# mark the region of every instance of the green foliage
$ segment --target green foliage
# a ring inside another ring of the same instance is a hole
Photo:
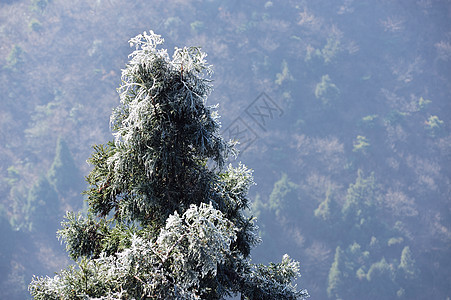
[[[268,9],[272,7],[273,6],[273,2],[271,1],[267,1],[264,6],[265,9]]]
[[[394,272],[393,267],[389,265],[385,259],[386,258],[382,258],[381,261],[372,264],[368,272],[367,277],[368,281],[374,281],[382,279],[384,280],[389,279],[393,280],[394,276]]]
[[[331,188],[328,188],[326,195],[326,199],[322,202],[320,204],[317,209],[315,209],[314,213],[315,217],[316,217],[330,224],[334,223],[335,220],[338,212],[339,212],[339,207],[335,200],[334,201],[333,196]]]
[[[353,144],[353,152],[366,154],[367,153],[370,146],[369,140],[364,136],[358,135],[356,139]]]
[[[264,1],[253,5],[245,1],[155,1],[150,4],[142,0],[132,2],[111,0],[52,1],[42,10],[29,11],[33,0],[3,0],[0,4],[2,15],[0,30],[4,71],[0,72],[3,95],[0,108],[1,166],[0,187],[5,214],[16,230],[25,222],[24,209],[31,186],[53,161],[57,136],[64,136],[72,153],[79,158],[89,157],[88,144],[106,142],[108,126],[102,118],[109,113],[124,60],[123,37],[146,22],[160,27],[170,37],[169,48],[176,41],[206,45],[213,55],[218,75],[214,98],[225,98],[223,129],[238,116],[247,117],[242,110],[263,90],[287,113],[263,130],[248,123],[260,137],[258,144],[241,154],[241,160],[257,160],[255,167],[261,183],[251,190],[261,195],[260,224],[268,238],[252,257],[254,261],[266,260],[288,249],[306,262],[305,272],[309,275],[304,284],[313,287],[317,299],[326,299],[327,276],[337,244],[345,251],[354,241],[355,231],[362,251],[370,251],[370,263],[356,268],[342,287],[355,293],[341,297],[347,299],[368,299],[363,290],[370,288],[366,276],[369,266],[385,257],[387,262],[398,267],[402,248],[409,245],[422,276],[421,280],[402,284],[404,297],[414,299],[419,296],[444,299],[450,295],[447,237],[449,233],[449,215],[446,208],[449,202],[449,125],[446,113],[449,109],[449,92],[451,52],[450,36],[442,29],[449,12],[437,1],[416,1],[406,9],[400,9],[399,1],[342,1],[330,5],[325,1]],[[51,265],[63,261],[52,242],[55,234],[28,233],[22,226],[24,238],[14,238],[14,256],[4,264],[14,273],[3,274],[6,281],[0,282],[1,299],[23,299],[27,296],[11,297],[8,293],[16,283],[28,280],[29,271],[52,274],[46,257],[51,257]],[[353,172],[360,168],[377,176],[381,191],[372,228],[344,222],[340,214],[349,184],[356,182]],[[280,168],[298,185],[296,209],[289,210],[284,225],[268,208],[268,197],[276,180],[270,178]],[[327,111],[313,95],[316,85],[326,73],[340,90],[340,103]],[[324,196],[328,186],[333,187],[334,194],[329,204],[337,203],[336,217],[331,223],[313,215],[316,208],[330,211]],[[106,252],[125,247],[129,240],[110,232],[100,246]],[[6,69],[8,55],[15,44],[21,46],[23,63],[13,72]],[[436,115],[445,122],[439,135],[428,139],[427,121],[430,115]],[[371,143],[369,156],[353,152],[353,142],[358,134],[367,137]],[[284,59],[294,80],[276,84],[276,73],[283,75],[281,64]],[[391,110],[410,114],[391,124],[384,119]],[[65,209],[75,204],[73,192],[60,198]],[[28,27],[33,17],[41,22],[43,30],[37,33]],[[205,26],[198,32],[192,31],[190,24],[197,20]],[[58,102],[52,100],[52,90],[65,91]],[[391,237],[403,237],[403,242],[388,247]],[[16,178],[5,169],[13,165],[19,173]],[[99,194],[108,204],[110,194]],[[113,228],[120,228],[119,223],[107,223]],[[106,216],[111,217],[116,213],[113,207]],[[55,255],[42,255],[45,251],[54,251]],[[380,116],[372,120],[365,118],[376,114]],[[411,294],[415,285],[420,294]],[[307,51],[312,58],[303,60]]]
[[[372,114],[364,117],[360,120],[358,124],[359,126],[360,127],[364,129],[372,129],[376,127],[376,124],[379,118],[380,117],[376,114]]]
[[[292,260],[289,256],[285,254],[282,259],[282,262],[277,264],[272,263],[268,266],[262,265],[257,265],[249,276],[247,282],[244,287],[245,291],[242,294],[244,298],[249,300],[282,299],[302,299],[309,296],[306,290],[297,291],[295,286],[291,285],[291,280],[299,275],[299,263]],[[287,296],[287,290],[291,294],[291,296]]]
[[[344,251],[339,247],[337,247],[333,263],[330,269],[329,274],[328,287],[327,291],[330,298],[339,299],[343,299],[359,297],[367,299],[380,299],[382,296],[385,299],[391,299],[399,294],[403,295],[402,291],[413,283],[412,281],[398,282],[398,273],[394,266],[394,262],[388,262],[385,257],[375,261],[370,252],[365,250],[357,243],[353,243],[347,247]]]
[[[363,281],[361,280],[366,279],[366,275],[365,271],[362,267],[360,268],[356,271],[356,276],[358,280],[359,278],[359,281]]]
[[[367,279],[371,285],[369,291],[368,296],[374,299],[377,299],[381,297],[386,298],[392,298],[396,296],[399,289],[398,284],[394,281],[395,277],[395,270],[393,267],[393,265],[388,263],[384,257],[381,260],[372,264],[369,269],[367,275]]]
[[[370,220],[371,220],[374,214],[377,194],[376,193],[376,186],[374,174],[372,174],[368,177],[364,179],[362,170],[358,170],[356,181],[355,183],[350,185],[347,191],[346,200],[343,206],[342,213],[345,221],[360,227],[365,224],[367,227]]]
[[[7,173],[6,182],[11,186],[15,185],[19,180],[21,177],[20,172],[17,168],[13,166],[9,166],[7,169]]]
[[[278,85],[282,85],[283,82],[289,80],[293,80],[293,78],[291,74],[290,73],[286,60],[283,60],[282,63],[282,68],[281,73],[277,73],[275,83]]]
[[[333,59],[337,54],[340,48],[340,41],[339,37],[333,34],[327,39],[327,42],[323,49],[322,48],[321,53],[323,57],[326,64],[332,62]]]
[[[413,259],[411,251],[409,246],[405,246],[402,251],[399,265],[398,266],[398,270],[400,270],[402,279],[406,280],[410,280],[417,279],[419,274],[419,271],[416,265],[416,263],[415,259]]]
[[[309,45],[307,48],[306,57],[305,55],[305,60],[306,62],[310,62],[313,60],[315,60],[315,62],[319,61],[321,58],[321,51],[320,49],[316,49]]]
[[[393,237],[389,239],[387,243],[388,246],[391,246],[400,244],[404,241],[403,237]]]
[[[79,177],[78,169],[76,167],[72,156],[66,143],[64,139],[60,137],[57,142],[55,158],[47,174],[49,180],[55,187],[55,188],[59,193],[64,194],[73,189],[78,187]]]
[[[401,264],[396,250],[406,242],[403,236],[389,237],[399,233],[386,225],[377,217],[376,205],[378,196],[378,190],[373,173],[365,178],[359,169],[355,183],[350,185],[347,192],[346,199],[341,211],[343,218],[336,221],[329,225],[329,230],[336,232],[342,230],[346,232],[346,237],[339,238],[334,260],[330,268],[327,291],[329,298],[340,299],[356,298],[375,299],[390,299],[394,297],[405,297],[415,294],[411,291],[417,277],[411,274],[417,274],[415,263],[411,256],[409,247],[405,245],[401,255]],[[324,215],[326,204],[322,203],[315,213],[319,217]],[[322,217],[318,219],[325,221]],[[348,244],[346,248],[342,245]]]
[[[6,58],[6,63],[5,68],[11,70],[16,71],[23,65],[24,61],[24,50],[17,44],[13,46],[13,47]]]
[[[281,217],[287,214],[294,213],[297,209],[298,196],[297,191],[299,187],[294,183],[290,181],[286,173],[283,173],[280,179],[274,184],[274,188],[269,197],[269,209],[275,212],[276,216]]]
[[[42,231],[50,229],[56,229],[60,215],[59,212],[59,201],[58,196],[54,189],[45,176],[41,176],[29,191],[26,204],[23,208],[26,219],[26,223],[29,230],[38,231]]]
[[[341,49],[340,50],[341,40],[341,33],[333,28],[333,29],[327,38],[326,43],[322,49],[316,49],[309,45],[307,48],[307,52],[305,57],[305,61],[312,63],[314,62],[319,64],[321,60],[325,65],[330,64],[337,55]]]
[[[78,267],[69,267],[53,278],[34,278],[30,286],[31,294],[37,299],[72,299],[87,298],[130,299],[219,299],[239,293],[246,299],[303,299],[309,295],[304,289],[299,291],[290,283],[298,276],[299,264],[285,256],[280,264],[273,264],[267,267],[250,264],[250,249],[260,242],[253,217],[246,217],[244,210],[248,208],[247,194],[253,182],[252,171],[243,165],[223,167],[228,154],[235,153],[234,145],[224,141],[219,132],[220,127],[215,107],[206,106],[206,99],[211,89],[210,81],[206,78],[210,73],[210,67],[205,60],[206,55],[197,48],[176,48],[171,60],[165,50],[156,49],[164,41],[157,34],[145,32],[129,41],[131,45],[136,47],[127,66],[122,72],[122,84],[119,90],[121,103],[114,111],[110,121],[115,140],[104,145],[96,145],[89,161],[94,167],[86,179],[90,186],[86,193],[91,212],[86,217],[69,212],[58,236],[66,242],[66,249],[74,260],[78,259]],[[68,164],[64,143],[59,142],[59,149],[49,176],[57,187],[64,188],[64,175],[58,166]],[[282,186],[279,194],[284,196],[285,190]]]
[[[427,99],[425,99],[422,97],[420,97],[418,103],[418,110],[422,111],[423,110],[429,106],[432,101]]]
[[[202,204],[200,208],[194,205],[181,216],[175,213],[168,218],[166,225],[161,230],[155,242],[144,237],[150,233],[145,231],[142,236],[134,235],[130,237],[130,246],[117,253],[108,256],[104,253],[99,257],[91,260],[83,259],[79,265],[79,269],[70,268],[62,272],[62,279],[73,278],[68,282],[70,289],[57,288],[59,295],[66,299],[77,299],[83,295],[91,297],[107,297],[115,299],[131,298],[136,299],[148,298],[167,299],[196,299],[200,294],[209,292],[201,287],[201,281],[210,276],[215,276],[217,271],[217,264],[207,262],[223,261],[230,250],[230,244],[236,237],[236,230],[231,222],[222,217],[221,213],[209,205]],[[40,291],[52,289],[56,284],[50,280],[38,280],[31,292],[36,299],[48,299]]]
[[[83,217],[80,213],[76,214],[72,212],[67,212],[65,217],[66,221],[61,222],[62,229],[58,230],[57,235],[59,239],[64,241],[66,245],[66,249],[72,259],[76,260],[81,257],[98,257],[101,249],[102,249],[101,245],[102,241],[109,232],[108,226],[104,220],[96,221],[94,217],[89,213],[87,217]]]
[[[437,115],[431,115],[425,123],[425,128],[429,136],[433,137],[437,137],[441,136],[444,132],[444,121],[440,120]]]
[[[323,105],[328,106],[332,105],[334,102],[338,97],[340,93],[340,91],[334,83],[332,83],[330,78],[328,74],[321,76],[321,82],[320,82],[316,85],[315,92],[315,97],[321,101]]]
[[[221,265],[230,259],[232,242],[236,239],[237,228],[211,205],[201,204],[200,208],[193,205],[181,216],[176,212],[168,218],[166,224],[154,242],[145,238],[146,232],[142,237],[135,235],[131,237],[131,246],[116,254],[108,256],[102,255],[95,259],[82,258],[77,268],[70,267],[53,278],[34,278],[30,290],[35,299],[79,299],[83,297],[104,297],[116,299],[130,298],[137,299],[151,298],[164,299],[197,299],[201,298],[216,299],[215,292],[208,288],[211,281],[225,271]],[[289,282],[298,275],[299,264],[284,256],[281,264],[272,264],[267,267],[261,265],[250,268],[246,260],[237,260],[239,268],[244,268],[242,290],[242,294],[248,299],[265,299],[277,297],[277,299],[301,299],[308,295],[305,290],[297,291]]]
[[[12,215],[11,213],[10,222],[12,226],[16,230],[21,230],[30,231],[30,218],[28,214],[30,210],[27,198],[29,191],[27,187],[22,184],[15,184],[10,190],[9,195],[9,199],[11,199]]]
[[[47,93],[46,95],[45,104],[39,105],[35,105],[31,115],[31,119],[32,121],[30,125],[25,131],[26,136],[29,138],[29,141],[39,145],[43,143],[42,140],[47,141],[49,134],[57,132],[62,132],[55,128],[59,123],[59,118],[67,116],[65,111],[64,102],[61,91],[55,89],[53,93]],[[67,117],[64,124],[65,130],[70,124],[69,119]],[[59,137],[55,137],[57,140]],[[54,145],[50,146],[54,148]]]
[[[370,260],[371,259],[370,252],[363,249],[360,244],[354,242],[343,250],[339,245],[336,249],[334,260],[329,271],[328,284],[327,290],[329,298],[344,299],[356,296],[360,294],[362,290],[361,285],[366,283],[366,279],[367,275],[365,271]]]
[[[43,30],[43,28],[42,23],[38,20],[33,18],[29,23],[29,25],[28,25],[30,29],[31,30],[37,32],[39,32]]]
[[[206,98],[211,89],[209,82],[204,76],[210,70],[205,61],[205,54],[197,48],[176,49],[171,61],[165,51],[155,49],[163,40],[159,37],[145,34],[132,39],[130,43],[141,49],[134,52],[128,66],[122,73],[123,84],[119,90],[122,102],[110,118],[116,141],[105,146],[97,147],[90,162],[94,164],[94,169],[88,177],[91,188],[87,192],[89,202],[94,212],[106,216],[112,208],[119,219],[138,220],[144,224],[163,223],[174,210],[184,210],[192,203],[215,201],[214,196],[209,194],[216,177],[205,165],[206,159],[212,159],[220,169],[230,148],[219,135],[219,127],[217,113],[205,105]]]
[[[343,268],[343,252],[339,246],[338,246],[335,251],[334,261],[333,261],[328,277],[328,282],[327,293],[329,297],[334,297],[337,299],[341,298],[338,295],[339,291],[341,290],[341,286],[343,282],[343,274],[341,270],[339,269]]]

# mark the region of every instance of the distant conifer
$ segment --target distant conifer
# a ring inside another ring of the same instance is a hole
[[[60,137],[57,142],[55,158],[47,174],[49,182],[51,183],[60,194],[65,194],[67,191],[76,189],[79,185],[80,180],[79,171],[75,165],[74,161],[67,144],[64,139]]]

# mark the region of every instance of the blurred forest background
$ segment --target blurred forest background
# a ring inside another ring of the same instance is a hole
[[[301,262],[300,286],[307,288],[313,299],[451,299],[451,133],[451,0],[288,0],[284,1],[230,0],[133,0],[2,0],[0,7],[0,299],[25,299],[30,297],[26,288],[33,274],[50,276],[70,262],[55,233],[66,210],[86,209],[83,202],[84,177],[91,168],[86,162],[93,144],[110,141],[109,115],[120,99],[115,91],[120,82],[120,75],[131,51],[127,40],[147,29],[165,37],[165,46],[171,54],[174,46],[202,46],[214,68],[214,91],[208,99],[210,106],[218,103],[225,136],[240,139],[242,152],[238,159],[254,170],[256,186],[251,189],[252,213],[257,216],[263,242],[253,253],[254,262],[279,261],[284,252]]]

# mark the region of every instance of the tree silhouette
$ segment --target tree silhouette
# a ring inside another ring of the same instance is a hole
[[[57,142],[55,158],[47,174],[50,183],[54,185],[55,188],[59,193],[64,194],[68,191],[77,188],[79,184],[79,173],[72,156],[66,143],[64,139],[60,137]]]

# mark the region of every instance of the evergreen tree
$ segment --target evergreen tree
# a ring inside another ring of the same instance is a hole
[[[355,183],[349,185],[345,201],[342,208],[342,214],[344,223],[344,227],[350,239],[346,242],[351,242],[356,241],[360,243],[365,241],[369,236],[373,236],[379,229],[383,229],[383,225],[374,217],[376,212],[377,188],[375,178],[373,174],[366,178],[363,175],[363,171],[359,169]]]
[[[387,262],[385,258],[382,258],[379,262],[373,263],[369,269],[367,275],[367,279],[370,284],[368,285],[369,289],[367,291],[368,299],[378,299],[382,298],[385,299],[394,298],[400,288],[398,284],[395,281],[395,271],[392,265]]]
[[[402,251],[401,256],[400,262],[398,268],[401,274],[401,280],[405,280],[414,279],[418,276],[419,270],[417,269],[415,259],[413,259],[411,251],[409,246],[405,246]]]
[[[327,293],[329,297],[334,297],[337,299],[341,298],[337,295],[341,289],[341,285],[343,284],[343,274],[341,269],[343,268],[343,252],[339,246],[338,245],[335,252],[334,261],[329,272],[328,279],[328,284]]]
[[[254,219],[243,214],[249,205],[247,195],[249,187],[253,184],[252,172],[243,165],[223,167],[229,153],[234,153],[234,145],[225,142],[219,134],[220,124],[214,107],[206,106],[206,99],[211,89],[210,82],[207,78],[211,70],[199,48],[176,48],[171,60],[165,50],[156,49],[163,41],[161,37],[151,32],[136,36],[129,42],[137,48],[131,55],[131,60],[122,73],[122,85],[119,89],[121,102],[112,115],[111,122],[115,139],[105,145],[96,145],[89,161],[94,167],[86,179],[90,186],[86,193],[91,212],[86,216],[68,213],[58,236],[65,241],[70,256],[78,262],[78,267],[69,267],[52,278],[34,278],[30,286],[31,294],[37,299],[74,299],[89,298],[112,299],[218,299],[240,293],[243,299],[303,299],[309,296],[306,290],[298,290],[291,282],[298,275],[299,264],[285,255],[280,264],[256,265],[250,264],[250,249],[259,242]]]
[[[331,188],[329,187],[326,193],[326,199],[322,202],[319,205],[317,209],[315,209],[314,213],[315,217],[316,217],[328,223],[328,224],[332,224],[336,226],[335,218],[336,220],[337,211],[339,211],[339,207],[335,200],[333,198],[333,194]]]
[[[342,211],[345,219],[349,219],[358,223],[364,218],[368,215],[372,215],[371,214],[374,210],[376,194],[376,188],[375,179],[372,173],[370,177],[364,178],[363,171],[359,169],[355,183],[350,185],[348,189],[345,202],[343,206]]]
[[[58,224],[58,218],[60,217],[58,196],[56,192],[45,176],[41,176],[28,192],[27,202],[23,209],[26,217],[26,223],[30,230],[40,230],[44,231],[57,228]]]
[[[280,179],[274,185],[273,191],[271,193],[269,199],[269,208],[274,211],[277,217],[282,218],[282,216],[286,216],[289,218],[293,216],[299,217],[299,212],[298,208],[299,204],[299,198],[297,193],[299,188],[300,187],[291,181],[290,181],[287,174],[283,173]]]
[[[63,194],[70,190],[75,189],[78,185],[79,181],[79,177],[78,170],[75,165],[73,158],[66,143],[64,139],[60,137],[57,142],[55,158],[49,170],[47,175],[49,180],[55,187],[58,192]]]

